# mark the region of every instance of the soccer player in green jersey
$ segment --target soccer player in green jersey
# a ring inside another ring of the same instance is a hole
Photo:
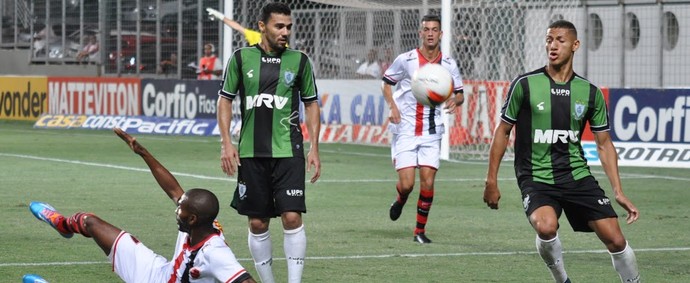
[[[279,280],[285,282],[301,282],[307,241],[301,214],[306,212],[305,197],[305,158],[303,146],[303,134],[299,119],[300,102],[304,103],[307,130],[310,142],[310,149],[306,157],[307,171],[314,170],[310,182],[315,183],[320,175],[320,162],[318,150],[318,141],[320,125],[320,110],[312,66],[308,57],[302,52],[285,48],[293,26],[290,7],[281,3],[268,3],[262,9],[262,14],[258,23],[262,36],[260,44],[236,50],[226,67],[222,88],[219,93],[217,118],[221,136],[221,168],[228,176],[237,173],[237,185],[231,205],[242,215],[247,215],[249,227],[248,244],[258,273],[262,282],[274,282],[272,267],[273,256],[269,228],[271,218],[281,216],[284,234],[284,250],[288,268],[288,280]],[[242,122],[238,150],[231,142],[229,130],[232,113],[232,99],[239,94]]]
[[[538,252],[546,264],[556,282],[570,282],[563,265],[562,248],[558,235],[558,220],[563,210],[574,232],[595,232],[610,253],[615,270],[619,273],[622,282],[639,282],[640,277],[634,252],[622,234],[613,206],[589,170],[580,142],[581,136],[587,121],[593,133],[602,166],[609,180],[617,203],[626,210],[628,225],[639,219],[639,211],[623,193],[617,165],[617,154],[610,137],[607,107],[600,89],[573,72],[573,55],[580,45],[575,26],[567,21],[559,20],[548,26],[545,44],[548,60],[547,66],[517,77],[511,84],[506,101],[501,111],[501,123],[497,126],[490,148],[489,164],[484,193],[484,201],[491,209],[497,209],[500,196],[497,181],[499,166],[505,152],[511,130],[515,125],[515,173],[522,196],[525,212],[537,235],[536,244]]]

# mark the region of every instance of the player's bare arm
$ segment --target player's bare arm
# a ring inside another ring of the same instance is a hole
[[[446,104],[445,108],[448,114],[452,114],[455,113],[455,109],[460,106],[464,103],[464,93],[461,91],[457,92],[456,92],[452,100],[449,100]]]
[[[145,161],[154,177],[159,185],[176,205],[181,197],[184,193],[184,191],[174,176],[142,145],[133,137],[120,128],[114,128],[113,130],[117,136],[118,136],[129,145],[133,152],[141,156]]]
[[[512,129],[512,125],[509,124],[502,121],[495,129],[494,136],[490,146],[489,155],[489,163],[487,175],[484,192],[484,202],[492,209],[498,209],[498,205],[501,195],[497,183],[499,168],[507,147],[510,133]]]
[[[390,112],[389,115],[389,122],[394,124],[398,124],[401,120],[401,116],[396,104],[393,98],[392,91],[392,87],[391,85],[384,82],[382,84],[382,90],[384,98],[389,107]]]
[[[237,172],[237,168],[240,164],[239,155],[237,150],[231,141],[230,132],[230,125],[232,118],[232,100],[224,97],[219,97],[217,103],[217,118],[221,139],[221,167],[224,173],[225,173],[229,176],[233,176]]]
[[[611,140],[609,132],[595,132],[594,135],[598,153],[601,161],[602,166],[608,178],[613,191],[616,202],[627,211],[626,223],[630,224],[636,221],[639,217],[639,212],[629,199],[624,195],[618,169],[618,163],[617,165],[618,156],[615,148]]]
[[[225,24],[236,30],[244,35],[245,29],[242,25],[235,21],[227,17],[221,12],[215,9],[211,8],[206,8],[207,13],[211,16],[221,21]]]
[[[307,172],[311,172],[313,166],[314,171],[310,180],[311,183],[315,183],[320,177],[321,166],[318,147],[319,147],[320,119],[320,109],[317,101],[313,101],[305,104],[305,110],[307,121],[307,130],[309,131],[310,149],[307,155]]]

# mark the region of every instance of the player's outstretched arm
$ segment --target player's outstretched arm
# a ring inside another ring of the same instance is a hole
[[[507,146],[510,133],[512,129],[512,125],[501,121],[495,130],[493,139],[490,146],[489,161],[483,199],[486,204],[492,209],[499,209],[498,205],[501,195],[497,183],[499,168]]]
[[[179,199],[184,193],[184,191],[174,176],[142,145],[133,137],[120,128],[114,128],[113,131],[131,148],[133,152],[141,156],[148,166],[152,174],[160,186],[176,205],[177,205]]]
[[[211,16],[221,21],[226,25],[230,27],[243,34],[245,33],[245,28],[239,23],[227,17],[221,12],[215,9],[211,8],[206,8],[207,13]]]
[[[628,213],[626,221],[629,225],[634,222],[639,218],[639,211],[628,198],[624,195],[620,178],[617,161],[618,161],[618,156],[615,148],[612,142],[609,132],[595,132],[594,135],[597,146],[597,150],[599,155],[602,166],[608,178],[613,191],[615,199],[619,205],[625,209]]]

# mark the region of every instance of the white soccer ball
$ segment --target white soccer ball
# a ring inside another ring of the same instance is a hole
[[[454,86],[452,77],[449,71],[444,67],[439,64],[427,63],[416,71],[411,81],[411,91],[418,102],[424,105],[431,106],[437,106],[443,103],[452,95]]]

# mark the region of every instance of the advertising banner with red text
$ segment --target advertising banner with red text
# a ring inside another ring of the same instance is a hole
[[[389,134],[387,130],[388,116],[388,108],[381,92],[381,80],[317,80],[317,86],[319,91],[321,107],[321,124],[320,141],[327,142],[359,143],[377,145],[389,145]]]
[[[136,78],[111,78],[89,77],[48,77],[48,100],[49,104],[48,113],[53,114],[61,114],[110,115],[117,115],[134,116],[141,115],[141,96],[140,79]]]

